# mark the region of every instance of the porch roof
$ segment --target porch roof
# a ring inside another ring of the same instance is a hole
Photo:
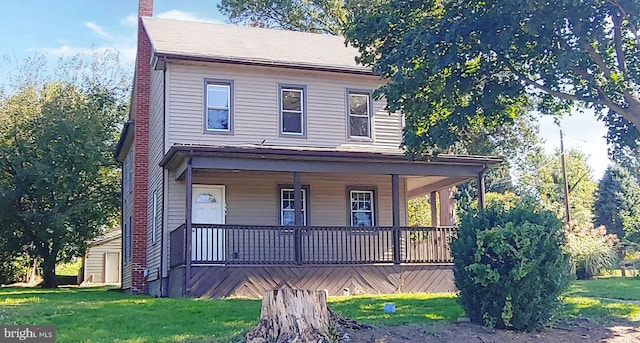
[[[441,155],[429,161],[412,161],[400,152],[370,152],[314,148],[248,145],[244,146],[208,146],[176,145],[171,147],[162,160],[159,166],[176,171],[176,179],[183,179],[190,156],[192,169],[208,169],[281,172],[324,173],[337,173],[375,175],[398,175],[410,178],[408,185],[408,196],[415,197],[439,189],[459,184],[478,177],[486,169],[503,161],[499,158],[487,156],[453,155]]]

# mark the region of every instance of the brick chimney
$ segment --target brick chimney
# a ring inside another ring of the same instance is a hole
[[[134,116],[134,138],[133,147],[134,151],[133,172],[133,199],[132,232],[131,289],[132,293],[144,293],[146,283],[144,272],[146,265],[147,236],[146,232],[147,226],[148,171],[149,114],[151,44],[142,23],[141,16],[152,16],[153,8],[153,0],[140,0],[138,15],[138,33],[137,54],[135,67],[134,90],[135,103]]]

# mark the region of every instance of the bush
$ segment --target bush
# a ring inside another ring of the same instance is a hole
[[[575,274],[578,279],[589,279],[600,274],[603,269],[612,268],[616,267],[618,259],[617,245],[619,241],[615,234],[608,234],[604,226],[594,228],[592,224],[576,224],[571,228],[567,228],[565,233],[567,240],[565,247],[565,251],[569,254],[570,258],[571,271]]]
[[[527,331],[538,329],[547,323],[559,304],[558,296],[565,291],[569,283],[569,272],[568,257],[563,251],[564,237],[561,222],[550,211],[539,211],[519,201],[507,210],[499,203],[490,204],[485,210],[478,213],[467,213],[462,216],[458,234],[451,244],[455,267],[454,271],[455,283],[459,291],[458,301],[465,310],[471,321],[492,328],[503,328]]]

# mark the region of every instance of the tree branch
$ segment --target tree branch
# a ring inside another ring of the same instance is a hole
[[[590,58],[600,69],[608,80],[611,78],[611,70],[607,66],[605,62],[602,58],[593,47],[590,42],[585,40],[583,46],[583,47],[587,54]]]
[[[565,100],[578,101],[589,101],[588,99],[572,94],[556,91],[533,80],[528,77],[518,70],[510,63],[504,59],[503,60],[506,64],[508,69],[517,76],[518,79],[522,81],[528,85],[538,89],[546,93],[551,95]]]
[[[613,23],[614,39],[615,48],[618,67],[622,74],[623,80],[627,80],[626,69],[626,64],[622,41],[622,30],[621,26],[622,22],[621,18],[612,13],[611,18]]]
[[[638,30],[635,26],[632,20],[630,20],[629,15],[622,5],[616,1],[609,0],[608,3],[609,3],[614,7],[618,9],[622,15],[623,19],[627,19],[629,29],[632,33],[634,35],[636,44],[640,50],[640,38],[638,34]]]
[[[588,81],[598,93],[598,99],[605,105],[629,121],[634,122],[631,118],[633,117],[633,113],[630,112],[625,108],[621,106],[611,99],[602,88],[585,70],[576,67],[572,69],[578,74],[584,78],[591,81]]]

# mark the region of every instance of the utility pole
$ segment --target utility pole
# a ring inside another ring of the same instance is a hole
[[[561,162],[563,178],[564,194],[564,202],[566,215],[567,225],[570,225],[571,219],[569,201],[569,193],[567,177],[566,168],[565,156],[563,142],[563,134],[561,129],[560,131],[560,142]]]

